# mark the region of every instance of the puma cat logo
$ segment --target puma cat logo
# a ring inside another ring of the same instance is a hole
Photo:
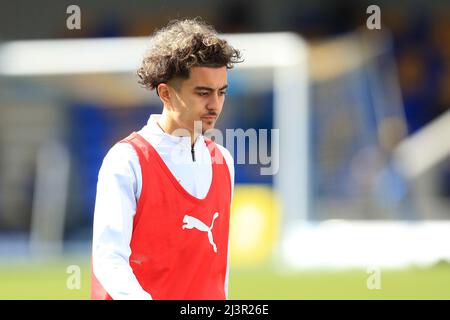
[[[210,243],[213,247],[214,252],[217,253],[217,249],[216,245],[213,240],[212,229],[213,228],[215,219],[219,216],[219,212],[215,212],[212,221],[211,226],[209,227],[197,218],[187,215],[184,216],[183,221],[182,229],[192,229],[194,228],[199,230],[200,231],[207,232],[208,234],[208,238]]]

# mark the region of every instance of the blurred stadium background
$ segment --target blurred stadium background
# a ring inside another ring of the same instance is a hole
[[[237,47],[242,48],[246,62],[229,73],[230,89],[218,128],[279,129],[280,143],[270,143],[272,151],[280,147],[279,172],[273,176],[259,174],[266,163],[248,164],[236,164],[236,186],[232,211],[230,299],[450,299],[450,4],[446,1],[376,1],[381,9],[382,30],[367,30],[366,25],[368,1],[200,1],[76,1],[81,9],[82,30],[67,30],[66,23],[68,2],[43,0],[32,2],[19,0],[12,2],[0,1],[0,299],[88,299],[92,226],[98,170],[107,151],[116,141],[144,125],[151,113],[159,113],[162,107],[155,95],[138,87],[134,73],[153,30],[164,25],[172,18],[200,16],[213,25]],[[67,267],[78,265],[81,271],[81,289],[69,290]],[[367,285],[374,270],[381,270],[381,289],[370,290]]]

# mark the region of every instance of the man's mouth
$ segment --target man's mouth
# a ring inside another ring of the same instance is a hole
[[[204,115],[206,116],[202,116],[201,119],[205,120],[210,121],[216,120],[217,116],[215,115]]]

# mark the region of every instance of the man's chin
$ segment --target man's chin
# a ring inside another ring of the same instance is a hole
[[[205,134],[205,132],[209,131],[214,129],[214,126],[207,126],[202,129],[202,134]]]
[[[215,123],[215,121],[213,120],[203,120],[202,123],[202,131],[211,130],[209,129],[214,129]]]

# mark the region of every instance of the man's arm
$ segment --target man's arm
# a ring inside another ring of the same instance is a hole
[[[231,183],[231,201],[232,201],[234,193],[234,183],[235,177],[234,160],[230,153],[227,149],[220,145],[218,145],[221,152],[224,157],[229,170]],[[230,242],[230,238],[229,236],[228,243],[227,268],[225,282],[224,287],[225,285],[225,291],[226,299],[228,299],[229,276],[229,260]]]
[[[109,151],[104,160],[98,176],[97,192],[94,217],[93,244],[93,272],[100,283],[113,299],[152,299],[151,295],[143,290],[135,276],[129,263],[129,259],[131,252],[130,243],[137,200],[139,197],[142,185],[142,179],[138,157],[132,146],[125,143],[118,143]]]

